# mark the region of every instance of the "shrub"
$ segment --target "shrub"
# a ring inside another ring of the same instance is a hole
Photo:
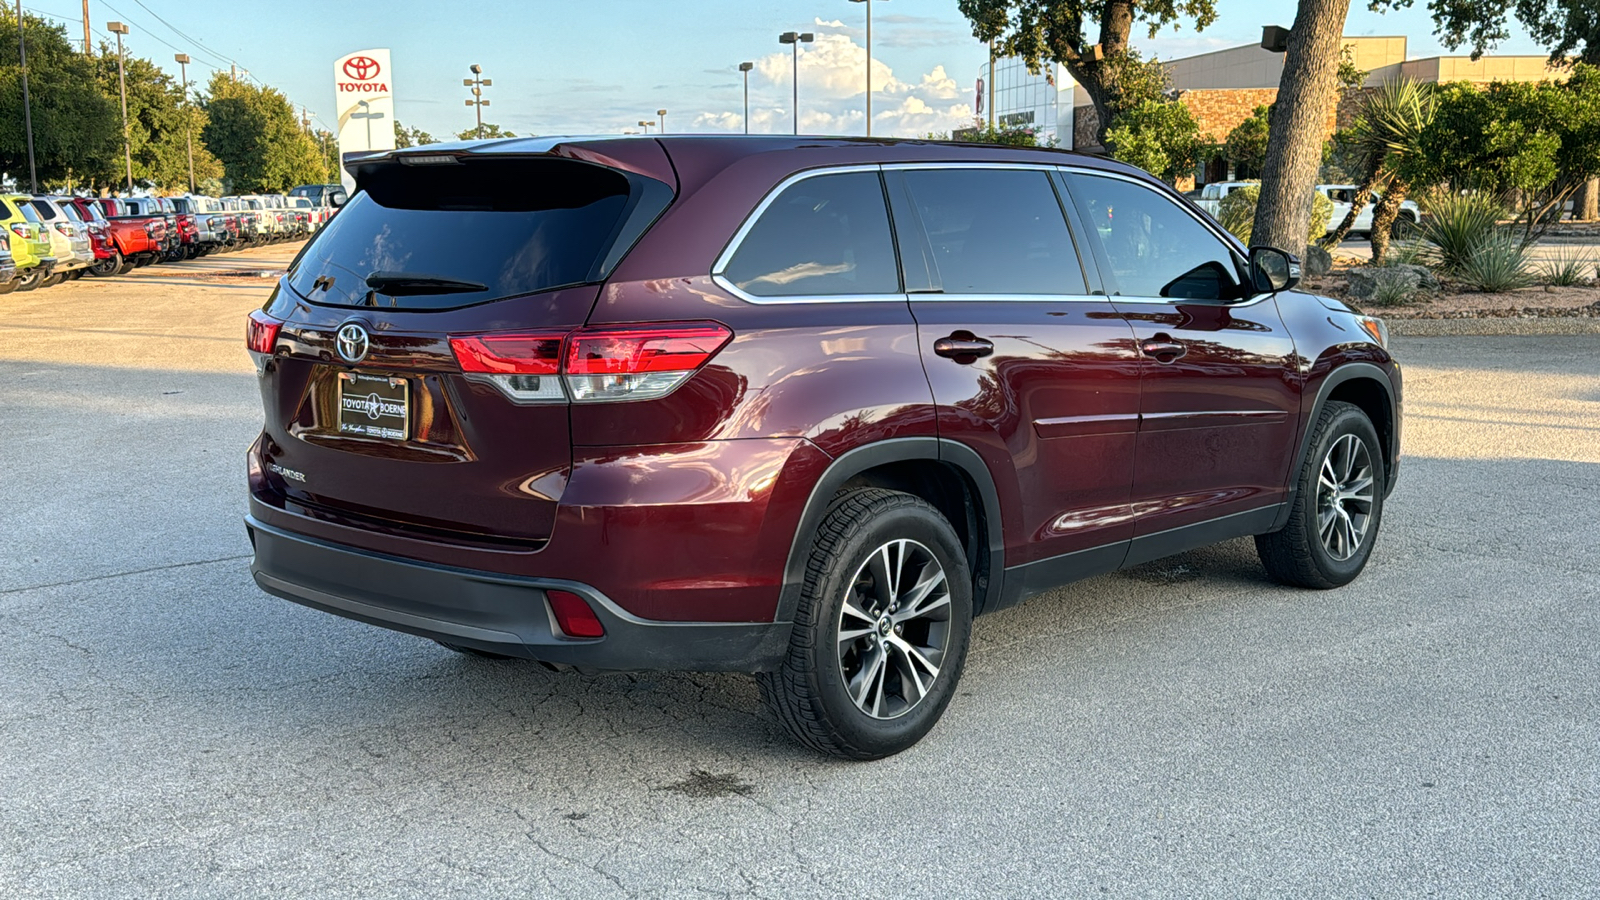
[[[1382,272],[1376,280],[1374,292],[1369,301],[1369,305],[1386,307],[1403,305],[1410,302],[1414,293],[1413,282],[1392,272]]]
[[[1595,260],[1586,250],[1563,248],[1557,250],[1552,259],[1545,261],[1539,268],[1540,280],[1549,285],[1566,287],[1587,283],[1595,269]]]
[[[1219,207],[1218,220],[1225,228],[1249,247],[1260,190],[1259,183],[1234,189],[1224,198]],[[1326,233],[1333,209],[1332,201],[1319,192],[1314,192],[1312,213],[1306,244],[1312,243]],[[1282,248],[1299,255],[1303,248]]]
[[[1499,200],[1480,194],[1463,195],[1442,192],[1425,199],[1422,204],[1426,216],[1421,227],[1421,239],[1433,246],[1438,267],[1449,274],[1459,274],[1472,257],[1478,246],[1496,235],[1498,221],[1506,212]]]
[[[1503,292],[1529,286],[1533,281],[1528,264],[1528,249],[1519,236],[1508,230],[1496,229],[1474,246],[1457,266],[1456,275],[1470,287],[1483,292]]]
[[[1389,252],[1380,264],[1385,266],[1404,265],[1432,266],[1435,261],[1435,255],[1431,246],[1423,240],[1399,240],[1391,242]]]

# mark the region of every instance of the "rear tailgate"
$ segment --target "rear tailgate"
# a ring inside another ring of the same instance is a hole
[[[363,166],[358,193],[306,248],[258,318],[282,322],[269,354],[258,352],[267,420],[261,458],[263,484],[296,512],[367,527],[481,546],[537,547],[549,536],[572,459],[567,393],[555,377],[465,372],[451,338],[510,334],[561,335],[585,324],[611,266],[672,197],[670,185],[589,161],[532,154],[512,157],[462,154],[453,162]]]

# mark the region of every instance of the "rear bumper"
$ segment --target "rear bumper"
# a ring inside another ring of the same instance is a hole
[[[512,576],[418,562],[315,539],[273,527],[249,515],[245,522],[256,554],[250,569],[258,585],[268,593],[317,609],[402,632],[495,653],[572,666],[610,670],[758,671],[776,669],[788,645],[790,623],[663,622],[635,617],[589,585],[567,580]],[[583,596],[606,629],[604,638],[572,639],[560,634],[543,592],[554,589]]]

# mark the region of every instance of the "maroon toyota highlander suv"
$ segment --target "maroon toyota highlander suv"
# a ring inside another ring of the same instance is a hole
[[[254,578],[265,591],[322,610],[432,639],[454,650],[587,668],[733,670],[757,673],[768,705],[797,738],[824,752],[869,759],[906,749],[931,728],[956,690],[974,618],[1069,582],[1226,539],[1253,535],[1268,574],[1286,583],[1327,589],[1353,580],[1369,558],[1399,461],[1401,380],[1383,324],[1336,301],[1297,291],[1298,262],[1278,249],[1244,248],[1170,188],[1127,166],[1067,152],[929,142],[822,138],[510,139],[409,148],[360,161],[356,196],[300,255],[247,330],[266,410],[266,428],[248,453]]]

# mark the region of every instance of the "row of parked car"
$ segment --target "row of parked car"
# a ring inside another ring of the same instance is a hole
[[[0,294],[46,287],[87,274],[101,276],[127,273],[136,267],[307,237],[327,223],[342,197],[328,186],[308,185],[289,194],[260,194],[216,198],[194,194],[177,197],[81,197],[13,193],[0,196]]]

